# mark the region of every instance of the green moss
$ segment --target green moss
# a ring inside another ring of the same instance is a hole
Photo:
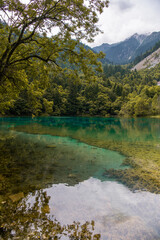
[[[128,156],[127,157],[124,162],[125,165],[129,165],[132,167],[131,168],[123,170],[107,170],[104,175],[108,177],[114,178],[126,185],[132,190],[146,190],[155,193],[160,193],[160,149],[157,145],[153,145],[150,143],[145,143],[139,142],[139,143],[117,142],[108,142],[104,143],[100,142],[101,147],[106,147],[109,149],[114,150],[120,152],[126,156]]]
[[[160,193],[160,149],[157,147],[148,143],[141,143],[143,142],[135,143],[129,143],[125,142],[121,143],[117,142],[111,143],[111,142],[106,144],[107,148],[121,152],[123,154],[128,157],[124,162],[124,164],[132,166],[131,167],[131,169],[119,170],[109,170],[105,172],[106,176],[109,177],[109,176],[116,179],[126,185],[131,189],[133,190],[137,190],[144,189],[154,193]],[[104,146],[106,145],[101,143],[101,146],[106,147]]]
[[[158,118],[159,120],[160,116],[160,115],[156,115],[154,116],[150,116],[150,118]]]

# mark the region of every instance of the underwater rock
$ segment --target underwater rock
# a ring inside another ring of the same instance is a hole
[[[56,145],[48,145],[45,147],[50,148],[56,148]]]
[[[77,177],[76,174],[69,174],[68,177],[71,178],[76,178]]]
[[[9,196],[9,198],[13,201],[11,202],[16,202],[22,199],[23,197],[24,199],[24,193],[22,192],[12,195]]]

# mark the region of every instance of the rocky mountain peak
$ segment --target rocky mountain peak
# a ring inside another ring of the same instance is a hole
[[[141,34],[136,33],[130,37],[118,43],[112,44],[110,44],[106,43],[99,46],[93,48],[93,49],[95,52],[99,52],[101,51],[105,53],[106,55],[106,61],[109,60],[109,62],[113,63],[114,64],[127,64],[131,62],[138,56],[139,56],[144,53],[150,49],[159,41],[160,41],[160,32],[155,32],[151,33]]]

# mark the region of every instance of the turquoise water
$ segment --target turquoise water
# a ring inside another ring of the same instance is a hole
[[[0,118],[0,122],[1,126],[6,125],[13,128],[16,127],[16,130],[32,133],[37,133],[54,135],[75,137],[75,139],[84,138],[89,139],[90,137],[96,141],[100,140],[100,138],[108,140],[108,139],[116,141],[117,140],[121,141],[122,140],[134,142],[137,141],[159,141],[160,137],[160,119],[152,118],[123,119],[117,118],[99,118],[63,117],[42,117],[34,118],[26,117],[22,118]]]
[[[33,212],[36,212],[35,223],[38,224],[38,229],[45,225],[48,219],[53,222],[55,218],[63,225],[72,224],[74,221],[82,223],[94,221],[95,223],[93,233],[101,233],[101,239],[131,240],[146,239],[144,240],[160,239],[160,195],[141,191],[133,193],[128,188],[112,179],[108,179],[104,174],[105,170],[110,169],[125,169],[129,167],[124,165],[125,156],[116,151],[112,151],[107,149],[108,144],[116,144],[124,142],[129,143],[131,147],[135,143],[141,143],[153,146],[159,151],[160,137],[160,119],[149,119],[89,118],[55,117],[45,117],[33,118],[25,117],[23,118],[0,118],[0,143],[1,149],[0,162],[1,166],[0,171],[0,179],[2,183],[0,186],[0,197],[1,207],[6,215],[8,220],[2,218],[2,226],[7,222],[15,222],[11,228],[7,226],[2,232],[2,239],[9,239],[10,233],[12,237],[19,237],[19,239],[32,238],[29,234],[36,228],[32,222],[32,227],[26,224],[27,220],[18,222],[16,211],[19,211],[19,219],[33,218]],[[43,223],[44,216],[39,215],[38,204],[34,205],[38,200],[40,204],[45,204],[44,210],[45,220],[45,224]],[[62,234],[61,239],[70,239],[68,232],[66,236]],[[28,214],[29,208],[34,206],[34,210],[31,215]],[[25,232],[16,229],[30,229]],[[22,199],[24,206],[18,205]],[[17,198],[14,202],[12,199],[15,194]],[[90,239],[85,236],[84,239]],[[7,203],[9,200],[9,208]]]

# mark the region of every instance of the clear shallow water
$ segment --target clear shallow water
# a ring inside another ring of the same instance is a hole
[[[125,239],[133,240],[144,239],[149,240],[154,239],[160,239],[160,195],[147,192],[139,192],[133,193],[125,186],[103,176],[104,170],[112,168],[116,169],[125,168],[122,164],[125,157],[117,152],[112,151],[81,142],[82,139],[88,143],[99,146],[101,141],[108,141],[145,142],[156,146],[158,150],[160,135],[160,119],[114,119],[92,118],[51,118],[1,118],[1,138],[8,136],[12,139],[12,144],[8,143],[5,147],[11,148],[12,161],[2,168],[0,174],[9,179],[9,187],[5,194],[8,196],[15,193],[24,192],[28,203],[34,203],[35,195],[39,194],[39,189],[43,189],[50,198],[48,205],[47,216],[52,218],[56,218],[62,224],[70,224],[74,221],[78,221],[83,222],[95,220],[95,232],[100,233],[103,239]],[[8,169],[13,169],[11,173]]]

